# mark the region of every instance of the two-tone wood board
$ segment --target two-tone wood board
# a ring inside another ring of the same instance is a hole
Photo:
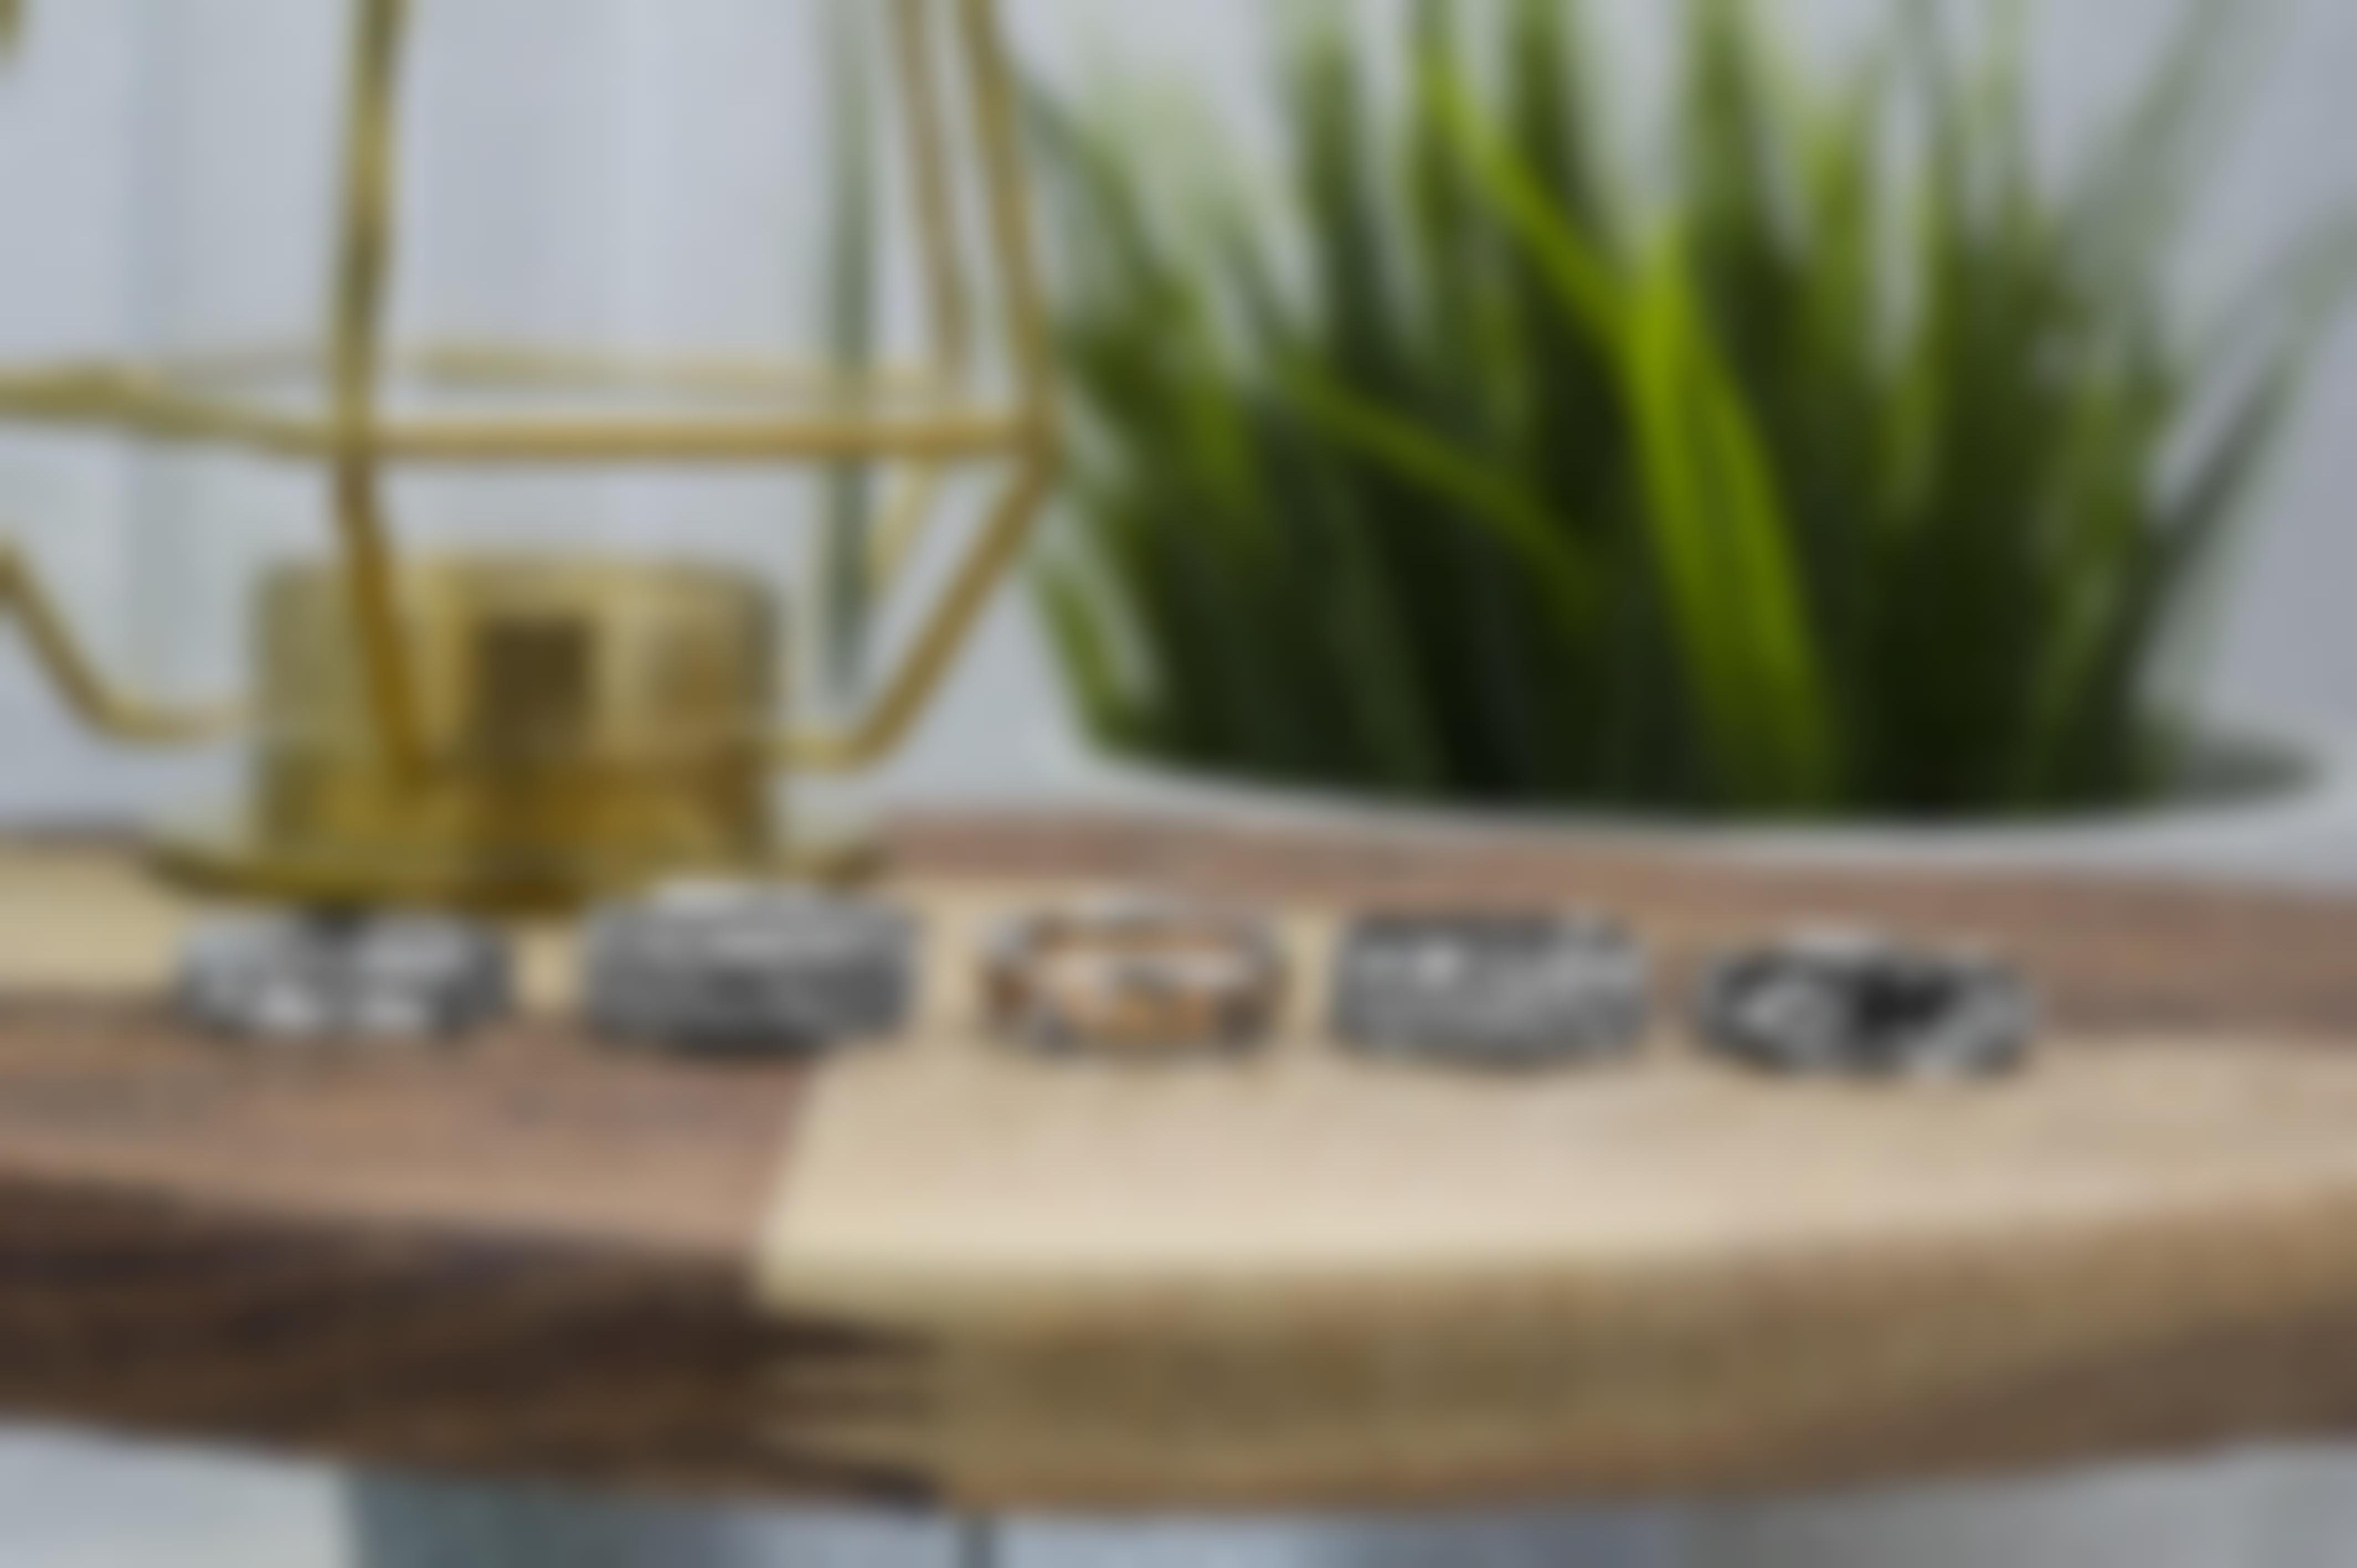
[[[905,1040],[810,1068],[691,1066],[599,1050],[568,1024],[563,935],[528,937],[531,1016],[453,1055],[339,1061],[239,1054],[176,1029],[161,996],[185,910],[104,846],[22,843],[0,855],[0,1412],[400,1466],[637,1486],[1000,1506],[1281,1507],[1704,1494],[2059,1465],[2357,1425],[2357,906],[2314,898],[2053,877],[1781,871],[1508,835],[1468,841],[1040,815],[904,823],[895,895],[923,913],[930,970],[922,1022]],[[1704,1062],[1666,1026],[1637,1065],[1501,1079],[1358,1063],[1322,1036],[1318,965],[1336,918],[1361,907],[1614,908],[1667,954],[1666,1004],[1700,953],[1803,919],[1857,919],[2004,943],[2046,983],[2056,1024],[2037,1067],[2014,1082],[1945,1090],[1772,1083]],[[969,983],[974,936],[994,915],[1083,886],[1146,885],[1261,903],[1281,913],[1300,961],[1293,1019],[1262,1058],[1146,1069],[1034,1060],[980,1036]]]

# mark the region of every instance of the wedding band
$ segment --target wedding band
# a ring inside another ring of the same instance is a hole
[[[211,1034],[268,1044],[419,1042],[454,1038],[505,1015],[512,1003],[507,943],[492,929],[453,918],[416,915],[289,914],[224,916],[199,925],[183,946],[175,988],[176,1009],[185,1022]]]
[[[1625,1055],[1638,1044],[1645,1028],[1649,983],[1645,957],[1625,929],[1610,920],[1577,915],[1372,915],[1357,921],[1344,936],[1334,967],[1332,1005],[1335,1031],[1343,1040],[1367,1054],[1468,1067],[1513,1069],[1591,1061]]]
[[[1050,1053],[1091,1053],[1143,1058],[1243,1048],[1262,1040],[1275,1023],[1286,988],[1286,964],[1274,931],[1258,918],[1165,900],[1129,898],[1034,914],[1007,923],[985,946],[983,967],[985,1009],[995,1033]]]
[[[912,923],[897,909],[806,891],[755,884],[682,882],[634,902],[611,906],[593,917],[584,936],[582,985],[585,1014],[593,1030],[611,1041],[693,1053],[731,1054],[809,1051],[846,1039],[890,1035],[905,1026],[915,989]]]
[[[1984,952],[1910,945],[1873,931],[1827,930],[1807,932],[1721,960],[1706,976],[1696,1004],[1696,1031],[1707,1047],[1735,1060],[1766,1070],[1798,1075],[1961,1079],[1997,1076],[2022,1065],[2037,1031],[2038,1007],[2031,988],[2017,971]]]

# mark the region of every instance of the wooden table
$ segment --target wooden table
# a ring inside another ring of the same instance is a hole
[[[2350,1430],[2357,1409],[2357,907],[2317,898],[2038,876],[1780,871],[1513,835],[1448,840],[1064,816],[912,820],[900,828],[902,893],[925,909],[936,972],[916,1037],[820,1068],[695,1068],[596,1050],[565,1023],[562,937],[529,938],[533,1017],[457,1055],[369,1062],[266,1059],[185,1036],[158,1000],[183,910],[103,845],[17,844],[0,858],[0,1405],[12,1415],[436,1472],[714,1493],[1006,1507],[1284,1508],[1742,1493],[2038,1467]],[[1710,948],[1810,917],[1996,938],[2031,962],[2051,993],[2055,1042],[2020,1082],[1965,1091],[1769,1084],[1696,1061],[1670,1029],[1641,1066],[1542,1079],[1462,1079],[1350,1064],[1317,1031],[1317,962],[1335,910],[1569,901],[1626,912],[1663,951],[1665,997]],[[1145,883],[1281,905],[1304,966],[1297,1016],[1264,1062],[1142,1072],[1032,1063],[974,1038],[959,957],[990,913],[1082,886]]]

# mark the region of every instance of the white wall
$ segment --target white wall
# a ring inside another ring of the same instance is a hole
[[[758,306],[770,257],[808,227],[813,204],[762,149],[804,138],[809,77],[764,95],[792,50],[780,23],[806,0],[476,0],[426,9],[443,46],[417,90],[431,113],[412,150],[426,203],[410,293],[417,315],[450,322],[488,316],[563,330],[712,336],[737,322],[783,334],[793,325]],[[27,59],[0,86],[0,210],[13,214],[0,257],[0,354],[110,340],[131,346],[186,340],[233,322],[293,325],[314,315],[319,247],[311,221],[326,191],[339,6],[291,0],[45,0]],[[0,437],[0,517],[27,537],[113,660],[151,682],[185,691],[235,682],[242,594],[254,558],[317,539],[317,491],[306,481],[203,458],[126,461],[100,443],[43,444],[38,462]],[[2342,607],[2357,543],[2341,513],[2357,470],[2357,334],[2343,329],[2233,585],[2218,637],[2216,688],[2237,709],[2307,713],[2357,728],[2357,622]],[[2280,38],[2189,267],[2196,297],[2209,297],[2357,177],[2357,7],[2343,0],[2283,0]],[[1248,120],[1266,65],[1259,46],[1272,16],[1318,0],[1006,0],[1026,59],[1065,79],[1105,63],[1195,83]],[[1070,746],[1027,618],[1007,607],[898,777],[916,793],[1020,792],[1055,771]],[[747,478],[704,486],[534,480],[413,487],[407,510],[417,528],[496,525],[530,539],[643,534],[651,516],[708,538],[741,541],[744,516],[788,508],[786,482]],[[0,813],[112,812],[181,793],[221,768],[127,763],[76,736],[0,635],[0,725],[13,765],[0,771]],[[2056,0],[2041,6],[2041,103],[2061,145],[2141,71],[2169,7],[2161,0]],[[1623,60],[1613,85],[1633,113],[1657,95],[1667,7],[1653,0],[1591,0]],[[1888,0],[1781,0],[1811,36],[1841,40],[1889,12]]]

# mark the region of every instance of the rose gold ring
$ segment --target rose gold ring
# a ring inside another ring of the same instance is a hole
[[[983,957],[985,1006],[994,1032],[1044,1051],[1148,1058],[1247,1048],[1264,1038],[1275,1022],[1286,992],[1286,966],[1279,942],[1265,920],[1161,898],[1124,898],[1038,913],[1012,921],[995,934]]]

